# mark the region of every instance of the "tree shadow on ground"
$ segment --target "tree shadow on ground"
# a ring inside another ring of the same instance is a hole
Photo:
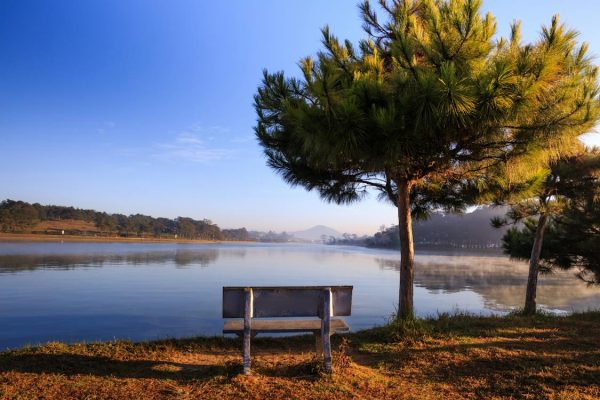
[[[461,391],[485,398],[501,395],[510,396],[541,396],[549,389],[561,391],[568,387],[600,395],[597,383],[600,379],[600,340],[595,340],[583,339],[577,336],[577,328],[550,326],[529,326],[529,331],[524,323],[523,330],[518,332],[507,330],[508,326],[492,326],[485,329],[485,335],[465,334],[465,329],[450,330],[441,335],[414,340],[382,343],[371,337],[359,337],[352,355],[355,362],[372,367],[381,366],[389,373],[420,381],[425,380],[441,384],[451,382]]]
[[[20,354],[4,354],[0,359],[0,373],[14,371],[18,372],[42,374],[57,374],[69,376],[78,375],[91,375],[103,377],[164,379],[175,380],[181,382],[208,379],[218,376],[233,377],[241,371],[241,367],[236,363],[227,362],[221,365],[179,363],[175,362],[156,360],[119,360],[107,357],[81,355],[77,354]]]
[[[56,374],[66,376],[86,375],[121,378],[172,380],[182,383],[221,377],[228,380],[242,373],[241,339],[215,338],[181,339],[172,339],[128,345],[131,351],[144,353],[133,359],[124,360],[114,357],[93,354],[95,347],[103,344],[92,344],[86,349],[91,354],[81,354],[66,347],[58,353],[46,346],[0,353],[0,374],[10,372],[45,374]],[[282,377],[313,380],[320,376],[322,360],[314,355],[314,340],[311,335],[285,338],[260,338],[253,340],[252,347],[253,370],[255,374],[274,377]],[[195,363],[192,356],[190,363],[169,361],[170,352],[190,354],[201,354],[210,358],[215,357],[214,363]],[[164,360],[156,359],[157,353]]]
[[[323,361],[321,359],[313,358],[309,358],[298,362],[296,361],[285,360],[284,362],[270,363],[266,363],[262,360],[256,363],[253,368],[253,372],[261,376],[283,378],[291,378],[295,380],[300,380],[313,381],[319,379],[322,375],[323,369],[322,365]]]

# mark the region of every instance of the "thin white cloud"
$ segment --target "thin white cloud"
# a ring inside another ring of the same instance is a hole
[[[199,133],[203,134],[207,133],[214,134],[222,134],[229,133],[230,129],[226,127],[217,125],[209,126],[204,125],[200,123],[196,123],[192,124],[189,130],[194,133]]]
[[[230,149],[210,147],[196,134],[185,132],[177,135],[174,141],[170,143],[162,143],[155,146],[157,158],[170,161],[184,161],[196,163],[203,163],[205,164],[218,161],[232,157],[235,153],[235,149]]]
[[[238,143],[240,144],[252,142],[254,139],[255,138],[254,135],[244,135],[242,136],[237,136],[230,139],[230,142],[233,143]]]
[[[196,135],[189,133],[184,132],[178,135],[177,134],[176,142],[177,144],[186,145],[203,145],[203,141]]]
[[[112,121],[104,121],[101,125],[101,126],[96,129],[96,133],[102,135],[112,130],[116,127],[116,123]]]

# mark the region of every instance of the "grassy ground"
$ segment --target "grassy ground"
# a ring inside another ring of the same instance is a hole
[[[231,398],[266,399],[345,399],[349,398],[384,399],[416,398],[420,399],[507,398],[600,399],[600,311],[564,317],[538,316],[526,318],[518,316],[500,317],[447,316],[362,331],[342,338],[334,337],[334,374],[323,374],[320,362],[313,355],[313,337],[266,339],[257,338],[253,342],[253,376],[241,376],[240,341],[236,339],[206,338],[161,341],[135,344],[121,341],[105,343],[67,345],[54,342],[44,346],[0,353],[0,399],[159,399],[166,398],[189,399]]]

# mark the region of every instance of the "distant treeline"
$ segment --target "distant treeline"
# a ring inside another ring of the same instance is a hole
[[[496,216],[503,216],[506,212],[506,208],[502,207],[492,208],[485,207],[466,214],[434,214],[425,221],[413,220],[413,231],[415,247],[419,248],[438,247],[465,248],[500,248],[502,244],[502,238],[507,228],[496,229],[491,226],[491,219]],[[345,234],[342,238],[329,238],[326,242],[330,244],[358,245],[362,246],[384,248],[400,248],[398,225],[393,225],[389,228],[382,227],[380,231],[371,236],[358,237],[354,235]]]
[[[110,214],[93,210],[62,206],[33,204],[21,201],[5,200],[0,203],[0,231],[12,233],[39,233],[54,234],[59,233],[72,234],[117,235],[127,237],[132,236],[143,237],[147,236],[175,238],[217,240],[249,240],[249,234],[245,228],[235,229],[220,229],[218,225],[214,224],[209,219],[197,220],[186,217],[179,217],[174,219],[164,218],[157,218],[140,214],[129,215],[117,214]],[[35,229],[40,222],[47,221],[66,221],[64,220],[83,221],[94,228],[90,229],[75,225],[63,224],[66,228],[46,228],[42,230]]]

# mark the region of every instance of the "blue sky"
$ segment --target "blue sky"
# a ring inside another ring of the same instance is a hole
[[[250,229],[298,230],[322,223],[343,232],[368,233],[395,222],[396,211],[372,197],[356,205],[339,206],[322,202],[316,194],[288,186],[266,166],[262,153],[253,136],[255,117],[251,101],[264,68],[298,74],[297,60],[320,49],[320,28],[328,24],[335,35],[355,41],[363,37],[356,2],[304,0],[234,1],[58,0],[52,1],[0,0],[0,199],[9,198],[45,204],[59,204],[128,214],[138,212],[155,216],[207,218],[226,228],[244,226]],[[499,34],[507,34],[511,20],[522,19],[524,40],[535,40],[540,26],[558,12],[568,25],[580,31],[580,39],[589,41],[592,54],[600,55],[600,3],[596,0],[564,0],[486,1],[484,7],[497,17]],[[598,134],[587,141],[600,145]]]

